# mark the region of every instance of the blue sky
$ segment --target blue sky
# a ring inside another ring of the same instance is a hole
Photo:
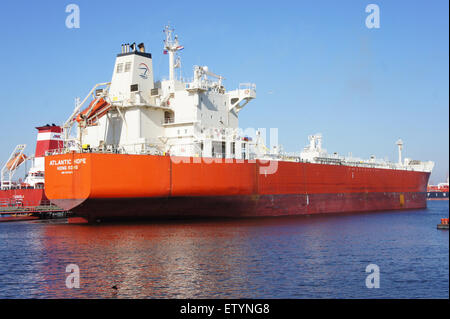
[[[307,145],[307,135],[320,132],[324,135],[324,146],[328,151],[368,158],[372,154],[382,158],[397,159],[395,140],[403,138],[405,156],[416,159],[436,161],[431,181],[435,183],[445,180],[449,170],[449,34],[448,1],[356,1],[169,1],[49,1],[13,1],[2,3],[0,14],[1,58],[0,97],[2,101],[0,123],[2,130],[0,162],[4,162],[16,143],[28,143],[28,153],[35,150],[35,126],[50,123],[62,124],[71,113],[75,96],[84,97],[94,84],[110,80],[115,57],[122,43],[145,42],[147,50],[152,53],[156,79],[169,74],[167,56],[162,54],[163,27],[170,20],[186,49],[182,53],[183,76],[192,77],[192,65],[208,65],[210,70],[225,77],[227,89],[233,89],[241,82],[257,83],[257,97],[240,114],[240,124],[242,128],[279,127],[279,140],[286,151],[297,151]],[[71,3],[79,5],[81,13],[80,29],[67,29],[65,7]],[[370,2],[380,6],[380,29],[367,29],[365,8]]]

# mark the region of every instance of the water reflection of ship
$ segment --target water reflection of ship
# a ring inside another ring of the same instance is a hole
[[[246,269],[242,269],[233,262],[237,259],[246,258],[247,251],[246,247],[231,245],[234,236],[248,236],[242,232],[230,231],[232,226],[224,228],[214,224],[198,222],[192,223],[177,222],[157,224],[102,225],[100,233],[98,227],[93,228],[74,225],[48,225],[45,229],[45,243],[51,268],[56,269],[62,274],[49,280],[55,280],[59,283],[46,287],[60,297],[78,293],[61,289],[59,282],[64,283],[65,277],[64,269],[68,263],[74,262],[79,266],[83,289],[83,296],[113,297],[112,285],[117,285],[118,291],[114,294],[125,297],[186,298],[205,297],[223,284],[224,294],[229,284],[236,287],[246,285],[238,280],[244,278]],[[231,242],[220,253],[214,252],[225,241]],[[231,282],[225,283],[220,281],[228,276]],[[42,272],[48,274],[48,270]]]

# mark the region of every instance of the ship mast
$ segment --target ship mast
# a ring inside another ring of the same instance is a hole
[[[403,142],[400,138],[396,143],[398,147],[398,154],[399,158],[398,162],[401,166],[402,164],[402,156]]]
[[[169,26],[171,25],[167,25],[163,31],[166,35],[166,39],[164,41],[165,47],[165,51],[169,56],[169,77],[170,81],[174,81],[174,70],[178,67],[180,63],[178,61],[175,65],[174,55],[177,51],[182,50],[184,47],[180,45],[178,40],[178,36],[176,34],[173,38],[172,35],[174,31],[175,30]]]

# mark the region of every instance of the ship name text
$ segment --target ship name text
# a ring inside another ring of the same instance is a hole
[[[49,162],[49,166],[56,166],[56,169],[62,173],[60,174],[72,174],[74,170],[78,170],[80,167],[80,165],[82,165],[86,164],[86,158],[78,158],[73,160],[71,159],[56,160],[52,160]]]

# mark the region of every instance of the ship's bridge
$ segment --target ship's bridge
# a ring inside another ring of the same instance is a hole
[[[250,101],[256,98],[256,85],[251,83],[240,84],[237,90],[226,91],[224,84],[225,78],[211,71],[208,66],[193,66],[193,80],[185,81],[176,71],[182,67],[179,52],[184,48],[180,43],[178,37],[173,35],[174,30],[167,26],[164,30],[166,37],[164,44],[164,52],[169,58],[169,78],[154,82],[153,74],[152,55],[145,51],[144,43],[123,44],[116,58],[111,82],[97,84],[81,102],[77,101],[75,109],[64,125],[66,148],[73,150],[73,145],[90,151],[116,151],[128,153],[156,152],[184,156],[219,156],[223,157],[248,158],[252,152],[251,147],[252,142],[233,133],[239,127],[238,114]],[[71,126],[78,122],[77,136],[69,139]],[[70,148],[69,141],[73,142]]]

